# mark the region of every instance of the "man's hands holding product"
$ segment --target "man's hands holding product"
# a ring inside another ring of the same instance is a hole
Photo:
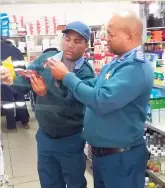
[[[32,70],[20,70],[16,71],[17,73],[17,74],[26,79],[29,79],[31,83],[32,88],[35,93],[40,96],[42,96],[46,95],[47,91],[47,88],[44,80],[36,71]],[[11,72],[8,68],[2,67],[1,68],[0,72],[1,76],[1,82],[6,85],[12,85],[14,81],[14,79]]]
[[[65,66],[63,62],[52,59],[48,59],[48,62],[46,62],[45,67],[51,68],[50,69],[51,73],[53,77],[54,77],[58,80],[64,80],[62,79],[66,76],[65,75],[69,73],[69,71],[67,67]]]
[[[33,90],[37,95],[42,96],[46,95],[47,91],[47,88],[44,80],[36,71],[32,70],[19,70],[18,69],[17,74],[26,79],[29,79],[31,83]],[[51,73],[53,77],[54,77],[58,80],[63,80],[64,76],[69,73],[69,71],[68,69],[62,62],[49,58],[47,62],[45,63],[44,64],[44,68],[50,68]],[[9,69],[5,68],[2,68],[1,71],[1,79],[2,83],[8,85],[12,85],[14,81],[14,80],[11,73]]]
[[[23,77],[30,80],[32,88],[35,93],[40,96],[45,96],[47,92],[47,88],[44,80],[36,71],[32,70],[21,70],[16,72],[18,73],[18,74]]]
[[[41,76],[33,74],[32,74],[30,78],[31,84],[32,87],[34,92],[38,95],[41,96],[45,96],[47,93],[47,88],[44,80]]]

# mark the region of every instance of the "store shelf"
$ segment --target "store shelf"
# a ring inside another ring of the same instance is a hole
[[[165,89],[165,84],[164,86],[162,85],[154,84],[155,89],[156,88]]]
[[[146,127],[161,134],[165,136],[165,125],[154,125],[148,122],[144,123],[146,124]]]
[[[158,175],[148,170],[146,170],[147,174],[151,177],[157,181],[157,183],[161,184],[161,185],[165,186],[165,175],[159,175],[158,173]]]
[[[157,44],[162,43],[160,44],[165,44],[165,41],[157,41],[153,42],[146,42],[143,44]]]
[[[147,28],[147,30],[158,30],[165,29],[165,27],[149,27],[151,28]]]
[[[25,38],[26,36],[21,35],[19,36],[10,36],[6,38]]]

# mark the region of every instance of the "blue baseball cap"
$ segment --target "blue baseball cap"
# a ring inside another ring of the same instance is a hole
[[[85,24],[81,22],[77,21],[73,22],[67,25],[65,30],[62,31],[62,33],[66,33],[71,30],[72,31],[74,31],[78,33],[88,41],[89,41],[90,37],[90,28]]]

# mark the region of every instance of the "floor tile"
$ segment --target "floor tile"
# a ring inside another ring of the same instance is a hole
[[[15,148],[10,150],[11,160],[13,173],[13,177],[18,177],[25,176],[38,173],[37,172],[37,156],[36,147],[34,144],[33,146],[26,148]]]
[[[8,135],[8,139],[9,147],[10,149],[19,148],[26,148],[30,147],[34,145],[36,145],[36,138],[35,140],[36,128],[35,130],[30,128],[31,129],[26,130],[28,129],[18,129],[18,132],[14,133],[9,133]]]
[[[32,174],[28,176],[24,176],[16,178],[9,179],[10,185],[15,185],[29,183],[27,182],[39,181],[39,178],[37,172],[36,174]]]
[[[4,156],[5,168],[5,174],[6,174],[8,178],[12,178],[13,176],[12,170],[12,166],[10,154],[10,150],[6,150],[5,148]]]
[[[15,185],[14,188],[41,188],[39,181],[33,181],[35,182],[31,182],[22,184]]]
[[[8,135],[7,133],[2,133],[2,140],[3,146],[5,150],[8,150],[9,148]]]

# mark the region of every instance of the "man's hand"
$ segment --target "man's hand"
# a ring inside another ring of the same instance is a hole
[[[36,77],[36,75],[32,74],[30,78],[31,84],[32,87],[34,92],[38,95],[41,96],[45,96],[47,93],[47,89],[44,79],[40,76],[41,77]]]
[[[50,68],[52,76],[54,77],[58,80],[64,80],[62,79],[66,76],[65,75],[69,73],[69,70],[68,69],[62,62],[51,59],[49,60],[48,61],[47,66]]]
[[[10,70],[4,67],[2,69],[2,66],[0,70],[1,80],[2,84],[8,85],[12,85],[13,83],[13,78],[11,73]]]

